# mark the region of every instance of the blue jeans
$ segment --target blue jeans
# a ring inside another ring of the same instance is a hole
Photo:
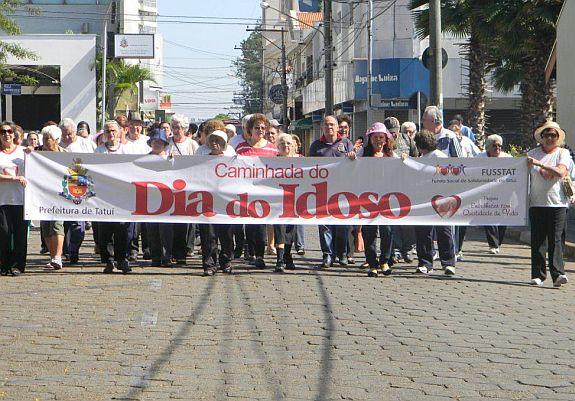
[[[63,248],[63,254],[67,255],[70,257],[74,256],[78,256],[80,248],[83,242],[85,235],[85,221],[68,221],[64,222],[65,234],[65,238]]]
[[[305,248],[305,232],[304,234],[305,226],[303,225],[297,225],[296,228],[296,233],[295,246],[296,250],[304,250]]]
[[[343,226],[335,225],[333,226],[319,225],[320,246],[324,258],[328,256],[333,259],[336,256],[341,257],[347,255],[348,245],[348,236],[352,226]]]

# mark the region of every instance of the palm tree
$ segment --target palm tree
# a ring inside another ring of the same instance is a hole
[[[533,144],[533,130],[550,116],[554,99],[553,91],[554,87],[553,82],[545,82],[545,69],[550,52],[556,36],[556,22],[563,4],[563,0],[534,0],[530,1],[516,0],[500,0],[484,10],[484,16],[493,31],[494,37],[494,45],[490,47],[491,55],[488,68],[493,69],[494,84],[497,89],[508,92],[518,85],[521,92],[521,131],[523,135],[523,144],[529,146]]]
[[[477,144],[482,148],[484,140],[486,119],[485,108],[486,77],[487,71],[487,49],[489,45],[490,33],[484,19],[481,9],[494,0],[477,1],[469,0],[447,0],[441,2],[442,24],[442,30],[455,36],[467,39],[462,55],[468,60],[469,66],[467,92],[469,104],[468,109],[468,122],[475,134]],[[429,0],[411,0],[410,7],[415,17],[417,37],[424,38],[429,35],[429,9],[422,7],[429,4]]]
[[[137,92],[139,82],[144,81],[150,81],[155,82],[153,74],[150,70],[137,64],[128,64],[122,59],[117,59],[107,64],[107,106],[107,112],[110,117],[114,116],[119,99],[126,93],[133,95]]]

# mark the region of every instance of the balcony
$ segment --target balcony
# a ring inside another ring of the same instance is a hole
[[[158,15],[157,0],[140,0],[140,7],[139,11],[140,15]]]

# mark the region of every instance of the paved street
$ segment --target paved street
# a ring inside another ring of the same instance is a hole
[[[29,273],[19,278],[0,278],[2,309],[0,316],[0,400],[224,400],[338,400],[443,401],[507,400],[575,400],[575,282],[561,289],[535,288],[525,285],[529,278],[529,249],[523,244],[504,245],[500,255],[488,255],[481,231],[473,230],[465,247],[465,262],[459,264],[456,278],[446,278],[436,272],[432,278],[412,275],[413,267],[401,263],[393,276],[370,280],[359,268],[338,268],[317,272],[306,263],[300,270],[281,275],[238,267],[234,276],[201,277],[198,259],[190,259],[188,267],[168,269],[137,267],[131,275],[102,275],[102,267],[93,265],[92,241],[86,241],[83,265],[56,272],[42,270],[47,257],[39,254],[38,232],[33,230]],[[319,258],[315,230],[308,230],[308,258]],[[568,264],[569,273],[574,280],[573,263]]]

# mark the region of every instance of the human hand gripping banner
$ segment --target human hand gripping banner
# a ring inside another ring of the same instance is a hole
[[[60,220],[117,221],[246,224],[405,225],[526,225],[528,170],[525,158],[474,158],[415,159],[365,158],[354,160],[343,158],[281,158],[180,156],[167,160],[157,156],[81,154],[53,152],[32,152],[26,159],[25,217],[31,220]]]

